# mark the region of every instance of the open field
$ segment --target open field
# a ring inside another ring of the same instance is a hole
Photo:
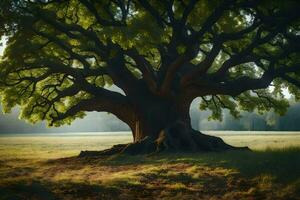
[[[114,134],[113,136],[97,134],[27,135],[20,135],[0,136],[0,199],[146,199],[290,199],[300,199],[300,134],[292,133],[285,134],[271,133],[266,134],[252,133],[220,132],[218,133],[227,143],[238,146],[248,146],[254,150],[250,152],[233,152],[163,155],[150,156],[120,156],[109,160],[97,159],[79,159],[74,157],[82,150],[99,150],[107,148],[114,144],[131,142],[130,134]]]

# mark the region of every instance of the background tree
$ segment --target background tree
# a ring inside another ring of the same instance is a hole
[[[299,1],[211,0],[148,0],[71,0],[67,1],[53,0],[3,0],[0,5],[1,35],[8,37],[7,46],[1,62],[1,88],[2,104],[6,113],[13,107],[19,104],[22,118],[34,123],[40,120],[47,120],[50,126],[58,126],[65,123],[71,123],[76,117],[84,117],[84,111],[103,111],[112,113],[129,125],[133,133],[134,144],[115,147],[123,151],[143,153],[166,149],[173,150],[220,150],[233,148],[218,138],[207,136],[192,130],[190,125],[189,106],[196,97],[202,97],[201,109],[212,109],[212,119],[220,119],[223,108],[229,109],[232,116],[239,117],[239,110],[250,111],[256,109],[261,112],[273,109],[282,115],[288,106],[288,102],[283,99],[282,88],[287,87],[298,99],[300,82],[299,75],[299,50],[300,40]],[[108,88],[112,85],[119,87],[123,92],[112,91]],[[267,89],[272,84],[273,90]]]

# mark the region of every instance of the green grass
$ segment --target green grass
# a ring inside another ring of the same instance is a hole
[[[271,199],[300,199],[300,139],[298,135],[289,136],[277,135],[273,136],[231,135],[222,138],[229,143],[239,146],[252,146],[253,152],[239,151],[216,153],[178,154],[166,154],[150,156],[120,156],[105,160],[101,159],[79,159],[71,156],[75,156],[82,150],[93,150],[106,148],[116,143],[128,142],[131,138],[127,136],[56,137],[0,137],[0,199]]]

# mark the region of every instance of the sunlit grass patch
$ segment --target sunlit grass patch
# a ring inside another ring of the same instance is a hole
[[[219,167],[216,168],[205,166],[194,165],[186,169],[186,172],[192,176],[192,177],[196,179],[200,179],[202,177],[214,175],[212,176],[223,176],[225,177],[233,175],[238,173],[236,170],[232,169],[225,168]]]
[[[167,188],[173,190],[183,190],[187,189],[187,186],[182,183],[175,183],[167,185]]]
[[[47,144],[47,137],[45,137],[40,147],[37,142],[31,149],[27,140],[23,143],[17,140],[14,142],[19,144],[20,152],[17,151],[12,140],[4,146],[8,147],[0,153],[0,195],[8,199],[13,197],[20,198],[27,196],[40,199],[44,196],[34,196],[36,190],[47,191],[49,195],[62,199],[134,199],[138,198],[146,199],[190,199],[292,199],[300,196],[300,147],[295,146],[278,148],[269,147],[255,149],[251,151],[234,151],[209,153],[205,152],[194,154],[185,153],[152,155],[153,156],[116,156],[108,159],[92,158],[75,158],[79,150],[73,149],[75,143],[68,141],[64,147],[55,146],[55,139]],[[91,143],[93,148],[97,149],[96,143]]]

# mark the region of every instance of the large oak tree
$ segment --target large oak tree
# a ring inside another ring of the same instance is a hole
[[[200,108],[212,110],[212,119],[222,118],[222,109],[229,109],[231,114],[238,118],[240,110],[264,112],[273,109],[282,115],[288,106],[281,91],[285,86],[298,100],[300,83],[300,2],[296,0],[277,1],[259,0],[2,0],[0,4],[0,35],[7,37],[7,45],[0,63],[0,82],[3,110],[8,113],[13,106],[19,106],[21,110],[20,117],[33,123],[44,119],[54,126],[70,123],[77,117],[83,117],[86,111],[110,112],[129,125],[133,134],[134,144],[117,146],[110,151],[126,151],[130,153],[144,153],[165,150],[185,150],[189,151],[206,150],[221,150],[233,148],[218,138],[205,135],[193,130],[190,125],[189,106],[196,97],[202,97]],[[123,91],[117,92],[110,89],[113,84]]]

